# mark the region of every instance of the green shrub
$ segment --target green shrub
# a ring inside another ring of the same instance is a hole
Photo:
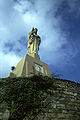
[[[31,77],[24,77],[20,78],[22,77],[14,78],[9,78],[5,81],[4,86],[5,91],[3,95],[2,93],[0,100],[3,101],[5,101],[7,103],[9,111],[10,111],[10,116],[9,120],[23,120],[23,118],[29,114],[36,114],[36,111],[38,111],[44,106],[44,102],[43,102],[47,97],[47,92],[49,95],[48,89],[51,89],[53,86],[53,79],[49,77],[45,76],[44,77],[41,75],[35,75]]]

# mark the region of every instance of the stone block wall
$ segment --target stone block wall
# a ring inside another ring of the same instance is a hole
[[[45,101],[44,100],[45,107],[44,107],[33,116],[29,116],[29,117],[28,119],[26,115],[26,118],[23,120],[80,120],[80,84],[66,80],[60,79],[57,79],[53,80],[53,87],[52,89],[48,89],[48,91],[51,91],[51,95],[50,93]],[[0,120],[8,120],[9,116],[9,112],[5,103],[0,103]],[[3,87],[3,84],[1,84],[0,90],[0,94],[2,94],[4,91],[1,87]],[[5,79],[0,80],[3,81],[7,79]],[[4,82],[0,82],[2,83]]]
[[[51,89],[52,94],[48,96],[45,102],[45,106],[47,107],[45,107],[36,115],[35,120],[80,120],[80,84],[76,84],[76,83],[65,80],[57,79],[58,80],[54,80],[54,86],[52,91]]]

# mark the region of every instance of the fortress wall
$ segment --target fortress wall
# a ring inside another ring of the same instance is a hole
[[[41,111],[39,111],[36,115],[35,119],[33,120],[80,120],[80,84],[66,80],[60,79],[57,79],[53,80],[53,86],[52,90],[50,89],[47,90],[50,91],[51,91],[51,95],[48,95],[47,99],[43,102],[45,102],[45,107],[42,108]],[[0,103],[0,120],[3,120],[4,117],[4,119],[5,120],[8,120],[9,114],[9,112],[5,103]],[[1,86],[0,87],[0,94],[3,94],[4,92],[3,86],[5,81],[6,80],[10,78],[3,78],[5,79],[0,79]],[[26,119],[24,120],[29,120],[26,116]],[[33,116],[30,116],[30,118],[33,118]],[[5,118],[5,116],[6,116],[8,117]]]
[[[36,116],[35,120],[80,120],[80,84],[77,84],[73,82],[70,82],[66,80],[56,79],[58,80],[54,80],[54,86],[53,90],[50,91],[52,91],[52,95],[49,95],[47,99],[46,100],[45,104],[50,103],[44,108],[43,108],[41,112]]]

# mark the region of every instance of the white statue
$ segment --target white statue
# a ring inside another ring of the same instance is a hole
[[[38,35],[37,34],[38,29],[36,28],[34,29],[33,27],[30,33],[29,31],[28,44],[28,52],[29,54],[33,53],[37,53],[38,55],[39,46],[41,42],[40,36]]]

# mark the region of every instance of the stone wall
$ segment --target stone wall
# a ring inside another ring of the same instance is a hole
[[[10,113],[8,109],[8,108],[7,104],[3,101],[0,101],[0,120],[8,120]],[[0,79],[0,97],[1,97],[3,93],[4,95],[5,90],[4,89],[4,81],[7,79],[3,78],[5,79]]]
[[[0,120],[8,120],[9,118],[10,112],[9,112],[7,104],[4,102],[2,103],[0,103]]]
[[[48,96],[45,102],[45,106],[40,112],[36,114],[34,118],[36,118],[33,120],[80,120],[80,84],[76,84],[76,83],[65,80],[56,79],[58,80],[54,80],[54,86],[52,91],[51,89],[52,93],[52,94]],[[28,120],[27,118],[26,120]]]
[[[80,84],[66,80],[58,79],[57,79],[53,81],[53,89],[49,89],[47,90],[52,92],[51,93],[44,102],[45,103],[45,107],[44,107],[39,111],[34,115],[36,116],[30,116],[30,119],[26,117],[24,120],[80,120]],[[8,120],[9,116],[9,112],[5,103],[1,103],[0,106],[0,120]],[[3,91],[4,90],[0,88],[0,92],[2,93]]]

